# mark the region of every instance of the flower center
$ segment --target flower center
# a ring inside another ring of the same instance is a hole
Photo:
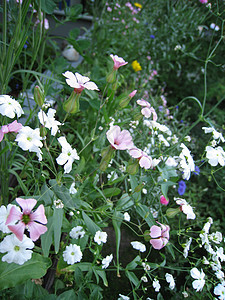
[[[28,136],[27,139],[29,141],[33,140],[32,139],[32,138]]]
[[[20,249],[20,247],[19,246],[15,246],[14,249],[17,253]]]
[[[24,214],[23,214],[22,218],[22,222],[26,224],[27,225],[30,221],[30,215]]]
[[[71,252],[71,255],[75,255],[75,253],[73,252]]]

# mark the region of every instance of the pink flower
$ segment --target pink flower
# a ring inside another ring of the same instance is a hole
[[[154,249],[160,250],[161,249],[168,243],[169,239],[169,232],[170,228],[168,225],[164,225],[158,222],[157,222],[160,226],[153,225],[150,229],[150,235],[152,239],[150,241]]]
[[[129,131],[127,130],[123,130],[121,131],[120,127],[117,125],[113,126],[106,132],[106,134],[107,138],[113,148],[118,150],[122,150],[131,149],[134,145]]]
[[[149,156],[143,151],[137,148],[134,148],[130,150],[129,153],[131,157],[139,159],[139,165],[143,168],[148,169],[152,167],[152,158]]]
[[[116,70],[120,67],[125,65],[129,62],[125,62],[125,60],[123,58],[119,57],[116,55],[111,54],[110,56],[114,62],[114,66],[113,69]]]
[[[133,98],[137,92],[137,90],[132,91],[129,95],[129,97]]]
[[[3,140],[4,134],[11,132],[15,132],[16,133],[22,128],[22,124],[17,122],[17,120],[15,120],[15,121],[7,125],[3,125],[0,130],[0,143]]]
[[[5,224],[6,224],[11,231],[15,234],[17,238],[21,241],[23,240],[23,235],[26,228],[30,233],[30,238],[34,241],[35,241],[39,238],[41,234],[43,234],[47,231],[47,227],[41,224],[45,224],[47,223],[47,219],[45,215],[45,211],[42,203],[34,212],[32,210],[36,204],[38,202],[34,199],[28,199],[16,198],[16,202],[21,206],[22,210],[22,212],[15,208],[15,206],[12,207],[9,214]],[[13,222],[17,222],[17,224],[15,225],[8,225],[9,224]]]
[[[160,203],[164,205],[168,205],[169,201],[170,200],[167,200],[162,194],[160,197]]]
[[[150,118],[151,114],[153,115],[153,121],[156,121],[157,119],[157,115],[154,108],[152,107],[151,106],[149,102],[145,100],[141,99],[139,100],[137,100],[137,104],[143,107],[141,111],[142,115],[144,115],[146,118]]]
[[[198,0],[203,4],[208,3],[208,0]]]

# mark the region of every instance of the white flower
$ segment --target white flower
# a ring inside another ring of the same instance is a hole
[[[140,242],[136,241],[132,242],[131,243],[132,247],[135,249],[140,251],[141,252],[145,252],[146,250],[146,246]]]
[[[224,284],[221,284],[221,283],[217,285],[214,289],[214,294],[218,296],[219,298],[217,299],[224,300],[225,298],[225,288]]]
[[[183,292],[182,293],[184,298],[187,298],[189,296],[187,292],[185,291]]]
[[[218,164],[218,163],[222,166],[224,166],[225,164],[225,153],[222,147],[218,146],[220,147],[214,148],[210,146],[207,146],[205,150],[206,150],[206,156],[208,159],[209,164],[212,166],[217,166]]]
[[[18,206],[12,205],[13,204],[8,204],[6,208],[3,204],[0,208],[0,230],[4,233],[11,233],[11,232],[8,227],[5,223],[8,217],[10,211],[13,206],[17,209],[19,210]]]
[[[1,114],[10,118],[14,118],[16,114],[18,118],[24,113],[19,103],[20,102],[18,102],[10,97],[9,95],[0,95],[0,114]]]
[[[85,233],[85,231],[84,231],[82,226],[77,226],[73,228],[72,229],[69,234],[71,238],[77,239],[80,238],[84,237]]]
[[[128,222],[130,221],[130,217],[129,213],[125,212],[124,215],[124,220]]]
[[[68,142],[67,142],[65,136],[58,138],[58,140],[62,147],[62,153],[58,156],[56,160],[59,165],[64,165],[64,173],[69,173],[72,169],[72,164],[75,159],[78,160],[80,159],[77,153],[76,149],[72,149],[72,148]]]
[[[212,24],[211,22],[210,27],[212,30],[219,31],[220,27],[219,29],[219,26],[213,23]]]
[[[77,193],[77,189],[75,187],[75,183],[74,181],[71,185],[69,190],[70,194],[76,194]]]
[[[223,247],[218,248],[217,246],[216,249],[217,247],[216,255],[221,261],[221,262],[225,261],[225,258],[224,251]]]
[[[42,139],[42,137],[40,135],[40,130],[39,128],[33,129],[28,126],[23,126],[22,129],[20,129],[15,140],[17,143],[18,141],[18,146],[24,150],[24,151],[35,152],[36,152],[40,162],[42,159],[42,153],[40,149],[43,145],[41,141]]]
[[[176,167],[178,163],[176,161],[174,158],[175,157],[171,157],[171,156],[167,158],[165,162],[165,163],[167,166]]]
[[[217,131],[212,127],[202,127],[202,129],[203,129],[205,133],[212,133],[213,135],[214,140],[217,140],[217,138],[220,142],[220,139],[223,143],[225,141],[221,133]]]
[[[148,280],[146,276],[142,276],[141,279],[142,281],[146,283],[147,281],[148,283]]]
[[[102,269],[106,269],[108,267],[111,262],[113,258],[113,257],[112,253],[111,255],[105,256],[107,257],[103,259],[102,262]]]
[[[144,269],[146,272],[150,270],[150,265],[143,262],[142,265]]]
[[[220,271],[222,270],[217,270],[215,273],[216,277],[219,279],[223,279],[224,277],[224,272]]]
[[[169,142],[166,140],[162,134],[159,134],[158,137],[159,141],[163,143],[164,143],[165,146],[168,147],[170,146]]]
[[[86,88],[86,89],[91,90],[99,90],[97,86],[94,82],[91,82],[89,78],[81,75],[78,73],[76,72],[75,74],[71,73],[73,72],[67,71],[61,75],[65,76],[67,78],[66,81],[68,85],[72,87],[79,93],[81,93],[82,90]]]
[[[202,269],[201,272],[195,267],[196,268],[192,268],[190,272],[191,277],[195,279],[197,279],[192,282],[193,289],[194,288],[197,292],[202,290],[205,284],[205,278],[204,280],[205,275]]]
[[[67,264],[71,264],[71,265],[75,263],[80,262],[82,258],[82,253],[80,247],[80,246],[73,244],[68,245],[70,246],[66,246],[66,250],[63,253],[63,258],[66,263],[67,261]]]
[[[210,240],[215,243],[218,244],[220,244],[222,240],[222,233],[217,231],[218,232],[213,233],[208,236],[209,240]]]
[[[161,286],[159,282],[155,277],[153,283],[153,287],[157,293],[158,292],[159,292]]]
[[[58,199],[56,200],[54,200],[54,205],[57,209],[65,207],[64,206],[64,205],[62,201],[63,200]]]
[[[191,236],[185,245],[183,252],[183,256],[186,258],[187,258],[189,249],[190,249],[191,241],[192,243],[192,239]]]
[[[147,189],[143,188],[142,191],[143,194],[147,194],[148,190],[147,192]]]
[[[101,245],[101,243],[106,243],[107,239],[107,234],[106,232],[98,231],[95,233],[94,240],[98,245]]]
[[[180,160],[180,167],[183,172],[183,176],[182,174],[183,179],[189,180],[191,172],[195,171],[195,165],[192,157],[188,148],[187,148],[182,142],[180,146],[182,149],[182,151],[179,156]]]
[[[175,287],[175,283],[174,279],[172,275],[168,273],[166,273],[165,276],[166,280],[169,284],[169,287],[172,291]]]
[[[39,114],[38,112],[38,117],[40,121],[40,123],[46,127],[46,128],[51,129],[51,135],[55,136],[58,130],[58,126],[62,124],[59,121],[55,120],[55,116],[56,110],[51,108],[50,108],[47,113],[47,116],[44,111],[40,110]]]
[[[182,212],[187,215],[187,219],[195,219],[196,217],[195,213],[193,212],[193,208],[189,205],[185,199],[178,198],[174,198],[174,199],[179,206],[180,204]]]
[[[13,234],[6,236],[2,242],[0,244],[0,252],[2,253],[9,252],[1,258],[3,262],[11,263],[15,263],[21,265],[22,265],[27,261],[31,259],[33,251],[28,249],[33,249],[34,245],[33,241],[25,235],[23,235],[23,240],[21,241]]]
[[[130,300],[130,297],[122,295],[123,294],[119,294],[120,298],[119,296],[118,300]]]

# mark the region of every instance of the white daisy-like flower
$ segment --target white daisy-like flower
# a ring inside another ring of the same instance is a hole
[[[40,110],[39,114],[38,112],[38,117],[41,124],[45,126],[46,128],[51,129],[51,135],[55,136],[58,131],[58,126],[62,125],[61,124],[59,121],[55,120],[55,116],[56,110],[51,108],[48,109],[47,116],[43,110]]]
[[[18,101],[17,101],[13,99],[8,95],[0,95],[0,114],[3,114],[1,115],[6,116],[13,119],[17,114],[18,119],[23,113],[24,113],[22,108]]]
[[[145,252],[146,250],[146,246],[140,242],[136,241],[132,241],[134,242],[131,242],[132,247],[135,249],[140,251],[141,252]]]
[[[102,245],[100,244],[105,243],[107,242],[107,234],[106,232],[98,231],[95,233],[94,240],[98,245]]]
[[[181,206],[181,209],[184,214],[186,214],[188,220],[189,219],[195,219],[196,217],[195,212],[194,214],[193,209],[190,204],[188,204],[186,200],[181,198],[174,198],[174,200],[175,200],[177,204]]]
[[[66,263],[67,261],[67,264],[71,264],[71,265],[75,263],[80,262],[82,258],[82,253],[80,248],[81,247],[75,244],[71,244],[68,246],[66,246],[66,248],[64,252],[63,253],[63,258]]]
[[[159,282],[155,277],[153,283],[153,287],[157,293],[158,291],[159,293],[159,291],[161,287],[160,283]]]
[[[190,272],[191,277],[195,279],[197,279],[192,282],[192,284],[193,288],[197,291],[195,292],[202,291],[203,288],[205,284],[205,278],[204,280],[205,275],[202,269],[201,272],[195,267],[196,268],[192,268]]]
[[[192,243],[192,239],[191,236],[187,242],[186,243],[183,251],[183,255],[186,259],[187,258],[191,243]]]
[[[19,147],[23,149],[21,150],[32,152],[36,152],[40,162],[42,159],[42,153],[40,149],[43,145],[42,141],[41,143],[42,138],[40,135],[40,130],[39,128],[33,129],[28,126],[23,126],[22,129],[20,129],[15,140],[18,144]]]
[[[73,182],[70,187],[69,192],[71,194],[76,194],[77,193],[77,189],[75,187],[75,182]]]
[[[67,84],[73,88],[74,88],[75,92],[77,93],[81,93],[85,88],[89,90],[99,90],[97,86],[94,82],[91,82],[89,78],[81,75],[78,73],[76,72],[75,74],[71,73],[73,72],[67,71],[61,75],[65,76],[67,78],[66,80]]]
[[[175,287],[175,283],[174,279],[172,275],[168,273],[166,273],[165,276],[166,280],[169,284],[169,287],[172,291]]]
[[[77,239],[80,238],[84,237],[85,233],[85,231],[84,231],[82,226],[77,226],[73,228],[72,229],[69,234],[71,238]]]
[[[58,156],[56,160],[59,165],[64,165],[64,173],[69,173],[72,169],[72,164],[75,159],[78,160],[80,159],[77,153],[76,149],[72,149],[71,145],[67,142],[65,137],[61,137],[57,139],[62,147],[62,153]]]
[[[224,283],[219,283],[214,289],[214,294],[218,296],[218,299],[223,300],[225,299],[225,287]]]
[[[218,146],[220,147],[214,148],[210,146],[207,146],[205,150],[206,150],[206,158],[207,158],[210,165],[213,166],[217,166],[219,163],[222,167],[223,166],[225,165],[225,153],[222,147]]]
[[[102,269],[106,269],[109,265],[111,262],[113,258],[113,255],[112,254],[107,256],[102,260]]]
[[[27,261],[31,259],[33,251],[29,249],[33,249],[34,245],[33,241],[25,235],[23,235],[23,240],[21,241],[13,234],[9,235],[8,234],[0,244],[0,252],[2,253],[9,252],[3,256],[2,259],[3,262],[11,263],[15,263],[21,265],[22,265]]]
[[[125,212],[124,215],[124,220],[128,222],[130,222],[130,216],[128,212]]]

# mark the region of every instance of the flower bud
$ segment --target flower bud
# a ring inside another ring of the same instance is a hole
[[[101,171],[105,171],[107,168],[115,152],[115,149],[111,147],[111,145],[108,146],[108,147],[102,150],[101,154],[102,158],[100,163],[100,167],[99,167]]]
[[[171,208],[167,209],[166,213],[167,217],[172,218],[176,216],[180,211],[180,208],[179,207],[175,209],[173,208]]]
[[[36,103],[39,107],[43,107],[42,106],[44,102],[45,96],[44,98],[44,93],[39,86],[35,86],[34,91],[34,99]]]
[[[160,197],[160,203],[163,205],[168,205],[169,201],[170,200],[167,200],[162,194]]]
[[[74,114],[78,112],[79,110],[79,102],[80,94],[79,94],[74,91],[73,91],[68,99],[64,102],[63,107],[64,110],[68,113]]]
[[[40,135],[41,137],[45,137],[47,135],[47,131],[45,127],[43,126],[41,126],[40,129]]]
[[[106,81],[109,83],[114,83],[116,79],[116,70],[113,69],[110,73],[108,73],[106,77]]]
[[[139,162],[136,158],[134,162],[132,159],[128,162],[128,164],[126,170],[130,175],[134,175],[138,172],[139,166]]]

